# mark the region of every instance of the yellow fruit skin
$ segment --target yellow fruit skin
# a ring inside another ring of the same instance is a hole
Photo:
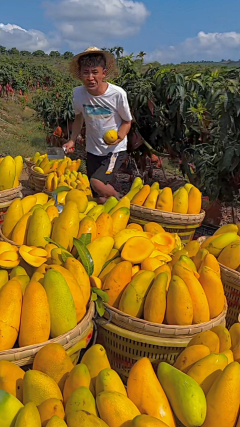
[[[79,212],[82,213],[86,210],[88,204],[88,200],[87,197],[83,191],[75,189],[71,190],[70,190],[66,196],[65,200],[66,204],[68,201],[72,201],[76,203]]]
[[[126,229],[122,230],[114,236],[114,248],[118,250],[122,250],[123,247],[126,242],[132,237],[145,237],[146,239],[147,235],[146,232],[134,229]]]
[[[201,264],[198,272],[201,273],[201,271],[203,268],[204,267],[208,267],[210,268],[217,273],[218,276],[221,277],[220,266],[218,261],[215,257],[214,255],[208,253],[204,258]]]
[[[39,371],[35,370],[30,370],[25,373],[23,384],[23,404],[26,405],[26,403],[31,402],[35,403],[36,407],[46,400],[51,398],[55,398],[62,401],[63,397],[59,388],[55,381],[47,375]]]
[[[186,347],[178,357],[174,365],[174,367],[180,370],[185,373],[187,373],[196,362],[202,359],[210,354],[210,349],[206,346],[201,344],[199,345],[195,345],[187,347]]]
[[[87,367],[89,371],[92,381],[94,389],[95,390],[96,379],[100,371],[107,368],[111,369],[111,367],[107,356],[106,351],[102,345],[96,344],[95,344],[87,350],[83,357],[81,361],[81,364],[85,364]]]
[[[219,353],[219,350],[220,342],[217,334],[209,330],[210,331],[205,331],[198,334],[194,337],[192,338],[188,344],[188,348],[189,346],[198,345],[203,345],[207,346],[210,350],[211,353]]]
[[[99,237],[112,236],[113,228],[113,221],[111,215],[105,212],[104,212],[97,218],[96,223],[96,235],[97,239]]]
[[[44,248],[47,242],[46,243],[45,237],[50,237],[51,231],[51,222],[47,212],[40,208],[35,210],[32,214],[30,218],[29,223],[27,234],[27,245],[32,246],[38,246]]]
[[[69,251],[71,251],[73,246],[73,238],[77,236],[79,228],[79,212],[76,203],[72,201],[68,201],[65,205],[61,214],[59,217],[55,219],[52,230],[51,237],[55,242],[62,246]]]
[[[238,415],[239,409],[240,381],[240,366],[237,362],[233,362],[225,368],[219,377],[215,382],[211,388],[207,396],[207,415],[203,427],[234,427],[236,423]]]
[[[107,276],[114,267],[122,261],[121,257],[117,257],[112,261],[103,269],[99,275],[99,279],[103,282],[104,282]]]
[[[92,392],[94,391],[93,390],[91,382],[91,377],[88,369],[86,365],[82,363],[77,365],[70,371],[70,372],[65,382],[64,387],[63,394],[64,400],[64,404],[66,407],[66,404],[74,390],[82,386],[87,387]]]
[[[165,316],[166,306],[166,299],[168,282],[169,278],[167,273],[161,272],[163,273],[158,274],[153,283],[147,295],[146,300],[144,306],[144,320],[150,321],[150,322],[162,324]]]
[[[204,243],[204,247],[203,244],[200,246],[206,248],[210,253],[217,257],[219,256],[222,250],[232,243],[237,240],[237,233],[235,232],[230,232],[219,235],[215,235],[211,237],[213,238],[208,238]]]
[[[189,268],[184,266],[184,264],[179,261],[173,266],[172,274],[180,277],[186,284],[191,297],[193,308],[193,323],[197,324],[209,321],[210,319],[210,312],[207,297],[200,283],[193,273]]]
[[[215,236],[218,235],[231,232],[235,232],[238,233],[238,228],[237,224],[228,224],[221,226],[214,234]]]
[[[113,237],[122,230],[124,230],[126,227],[127,226],[130,215],[130,209],[126,207],[122,207],[120,208],[112,214],[112,233]]]
[[[234,349],[240,342],[240,323],[234,323],[230,328],[229,333],[230,331],[231,341],[231,349]]]
[[[200,276],[199,280],[205,292],[208,301],[210,312],[210,318],[216,317],[223,311],[225,303],[225,299],[223,285],[221,280],[217,273],[211,269],[207,267],[203,267]]]
[[[220,254],[218,258],[219,263],[220,263],[229,268],[236,270],[240,265],[240,241],[238,240],[237,240],[227,245]]]
[[[171,279],[168,291],[167,297],[167,301],[166,320],[168,324],[173,325],[191,325],[193,320],[193,306],[190,294],[188,288],[186,284],[180,277],[173,275]]]
[[[79,225],[79,229],[78,233],[77,238],[80,238],[82,234],[91,234],[91,243],[97,236],[97,226],[95,221],[92,217],[88,216],[87,216],[81,220]]]
[[[219,325],[212,328],[211,331],[217,334],[220,342],[219,353],[221,353],[226,350],[229,350],[231,347],[231,336],[228,330],[228,329],[221,325]]]
[[[141,270],[145,270],[154,271],[159,267],[163,265],[163,261],[161,261],[157,258],[153,257],[151,257],[152,255],[151,253],[150,257],[147,258],[141,262]]]
[[[23,211],[21,201],[21,199],[15,199],[10,205],[4,218],[4,220],[2,228],[3,235],[9,239],[10,239],[12,231],[17,223],[21,218],[23,215]]]
[[[173,212],[177,213],[186,214],[188,213],[188,195],[187,190],[183,187],[181,187],[176,195],[173,199]],[[190,191],[192,191],[191,189]]]
[[[135,417],[132,422],[131,427],[147,427],[145,426],[152,427],[169,427],[165,423],[161,421],[154,417],[152,417],[148,415],[140,415],[136,417]]]
[[[200,245],[198,241],[197,240],[193,240],[186,244],[184,248],[188,253],[187,257],[188,255],[191,258],[197,255],[197,254],[200,249]]]
[[[30,345],[38,344],[46,341],[49,339],[50,331],[50,314],[48,301],[46,293],[43,287],[40,283],[35,281],[31,281],[27,286],[24,294],[23,301],[21,319],[19,338],[19,346],[22,347]]]
[[[109,214],[112,215],[119,209],[123,207],[125,207],[129,209],[130,209],[130,201],[128,197],[126,196],[124,196],[110,211]]]
[[[22,293],[20,283],[16,280],[12,279],[3,286],[0,291],[0,332],[1,330],[0,339],[0,351],[11,349],[14,345],[16,341],[18,334],[20,325],[20,321],[22,302]]]
[[[150,186],[148,185],[144,185],[142,189],[134,196],[131,202],[131,203],[136,205],[143,206],[147,198],[150,193]]]
[[[37,199],[34,195],[30,195],[30,196],[25,197],[22,199],[22,203],[23,213],[25,214],[29,212],[32,207],[36,204]]]
[[[114,242],[113,238],[109,236],[104,236],[106,237],[101,237],[96,239],[91,243],[87,245],[87,249],[88,249],[92,257],[94,264],[94,268],[93,275],[98,277],[106,260],[109,255],[111,250],[112,250],[114,243]]]
[[[86,313],[86,306],[83,293],[81,288],[79,286],[73,274],[67,269],[61,266],[57,265],[50,265],[49,268],[57,271],[60,272],[66,281],[74,301],[74,304],[76,309],[77,323],[78,323],[82,320]]]
[[[126,396],[120,393],[104,391],[98,395],[96,399],[98,411],[100,415],[101,419],[105,421],[109,427],[122,427],[124,426],[129,427],[133,418],[141,414],[133,402]]]
[[[132,264],[127,261],[123,261],[116,265],[108,274],[103,284],[103,290],[108,294],[109,298],[108,305],[118,308],[119,303],[123,292],[126,287],[130,282],[132,277]]]
[[[51,222],[55,219],[53,218],[57,218],[59,215],[59,214],[58,210],[56,206],[51,206],[47,207],[46,211],[48,215]]]
[[[29,213],[25,213],[22,217],[17,223],[14,228],[12,232],[11,239],[18,245],[26,245],[27,241],[27,235],[30,219],[31,215],[32,217],[32,212],[27,212]]]
[[[144,305],[147,293],[155,278],[154,272],[148,271],[142,271],[139,275],[134,277],[125,289],[121,297],[119,304],[119,310],[120,310],[129,315],[135,317],[141,317],[143,313]]]
[[[8,272],[5,270],[0,270],[0,291],[1,289],[8,281]]]
[[[228,360],[228,364],[232,363],[234,361],[233,352],[230,350],[225,350],[220,353],[226,356]]]
[[[161,192],[159,195],[156,206],[156,209],[162,210],[163,211],[172,212],[173,208],[173,196],[172,191],[170,187],[165,187]]]
[[[1,427],[11,427],[15,425],[16,419],[19,412],[23,406],[21,402],[14,396],[4,390],[0,390],[0,403],[1,423]]]
[[[81,386],[73,391],[73,392],[68,400],[65,408],[66,418],[68,418],[68,415],[74,412],[77,412],[81,410],[84,410],[88,412],[93,415],[97,416],[97,410],[95,400],[92,394],[88,388],[83,386]]]
[[[159,195],[159,191],[157,189],[153,189],[148,196],[143,206],[148,208],[151,209],[155,209],[156,207],[157,200]]]
[[[91,290],[90,281],[85,269],[81,263],[81,262],[77,260],[74,258],[68,257],[65,262],[64,264],[64,268],[68,270],[74,277],[77,282],[80,289],[82,291],[85,309],[89,301],[90,295]]]
[[[41,403],[38,407],[39,415],[40,413],[41,423],[42,427],[46,427],[47,424],[50,419],[55,415],[64,420],[65,414],[63,405],[61,401],[55,398],[50,398]]]
[[[54,270],[48,270],[45,275],[43,285],[45,289],[49,303],[51,328],[50,333],[51,337],[54,338],[67,332],[74,328],[77,324],[76,310],[72,296],[68,286],[65,280],[62,275],[58,271]]]
[[[201,210],[202,201],[202,197],[201,193],[197,188],[193,186],[190,190],[188,194],[188,209],[187,213],[190,214],[199,214]]]
[[[1,161],[0,166],[0,191],[1,191],[13,188],[15,178],[16,174],[16,165],[14,160],[11,156],[7,156]]]
[[[150,256],[154,249],[154,244],[148,238],[139,236],[140,237],[132,237],[125,243],[121,253],[121,256],[123,260],[132,262],[132,264],[138,264],[142,262],[147,258],[150,257]]]
[[[79,412],[74,412],[68,415],[67,419],[67,423],[68,427],[76,427],[80,426],[95,427],[109,427],[104,421],[97,417],[96,416],[84,411],[77,411]]]
[[[56,415],[52,416],[51,418],[46,425],[46,427],[67,427],[67,425],[64,420],[59,417]]]
[[[144,231],[147,232],[151,233],[152,234],[156,234],[164,232],[164,231],[163,227],[159,224],[154,222],[149,222],[145,224],[144,225]]]
[[[146,414],[156,418],[164,422],[168,427],[175,427],[174,416],[165,393],[162,388],[153,369],[151,362],[148,358],[144,357],[136,362],[131,369],[129,375],[127,383],[127,390],[128,396],[142,414]]]
[[[196,268],[198,272],[204,259],[209,253],[206,249],[200,249],[197,254],[193,257],[193,261],[196,267]]]
[[[170,404],[176,416],[183,425],[187,427],[196,427],[202,425],[206,416],[207,407],[205,396],[201,388],[191,377],[165,362],[161,362],[158,367],[157,376],[166,394]]]
[[[100,371],[97,377],[96,382],[96,395],[104,391],[111,391],[120,393],[126,396],[127,396],[127,393],[124,385],[121,379],[117,373],[117,372],[111,369],[107,368],[101,371]]]
[[[67,354],[62,345],[55,343],[50,343],[40,349],[36,355],[33,364],[33,369],[40,371],[44,373],[53,379],[58,385],[61,391],[63,390],[66,379],[74,366],[72,363],[71,359]]]
[[[21,402],[22,402],[23,398],[23,380],[25,373],[19,366],[9,361],[5,360],[0,360],[0,389],[4,390],[14,396]]]
[[[21,409],[20,410],[18,414],[16,420],[16,424],[15,422],[14,427],[26,427],[29,425],[29,421],[31,423],[31,427],[41,427],[41,421],[40,417],[39,412],[36,406],[33,402],[29,402]]]
[[[192,378],[200,385],[203,390],[204,394],[207,395],[209,391],[213,384],[227,365],[228,361],[227,357],[223,354],[217,354],[211,353],[195,363],[191,367],[188,371],[187,374]]]

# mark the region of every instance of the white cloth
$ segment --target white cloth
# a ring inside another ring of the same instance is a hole
[[[121,88],[108,82],[108,88],[103,95],[95,96],[91,95],[84,86],[76,87],[73,92],[73,104],[76,115],[82,113],[86,124],[86,151],[95,155],[104,156],[111,152],[116,153],[127,150],[127,136],[118,144],[115,146],[109,146],[104,142],[103,137],[106,131],[113,129],[118,131],[124,120],[125,121],[131,121],[132,119],[126,92]]]

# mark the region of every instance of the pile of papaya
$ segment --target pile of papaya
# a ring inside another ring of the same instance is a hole
[[[34,164],[34,170],[39,173],[44,174],[48,174],[52,172],[56,172],[57,176],[59,177],[63,175],[66,171],[70,172],[74,171],[78,171],[79,168],[81,164],[81,159],[73,160],[65,156],[64,159],[48,159],[48,158],[47,154],[40,155],[39,151],[34,155],[34,157],[30,159]]]
[[[130,200],[132,204],[145,207],[151,209],[156,209],[161,211],[178,213],[183,214],[200,214],[202,203],[202,196],[200,191],[192,184],[188,183],[178,189],[173,193],[171,187],[165,187],[161,189],[158,182],[154,182],[151,186],[147,184],[143,186],[142,178],[136,177],[127,196]]]
[[[22,172],[23,166],[23,160],[22,156],[17,156],[14,158],[10,156],[8,156],[0,158],[0,191],[8,190],[19,186],[19,180]]]
[[[178,357],[173,366],[163,361],[158,364],[156,373],[148,357],[139,358],[131,368],[127,380],[126,387],[118,373],[111,366],[105,348],[99,344],[95,344],[86,351],[78,365],[74,365],[69,354],[60,344],[54,343],[48,344],[36,354],[32,368],[26,372],[12,362],[0,360],[0,411],[5,427],[21,427],[29,425],[33,427],[175,427],[179,425],[187,427],[239,427],[240,423],[239,411],[240,379],[239,353],[235,350],[240,344],[240,324],[234,324],[229,332],[224,326],[219,326],[195,336]]]

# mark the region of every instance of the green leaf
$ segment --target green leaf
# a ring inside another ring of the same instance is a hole
[[[97,311],[100,317],[102,317],[104,315],[105,309],[103,303],[103,302],[99,297],[95,302]]]
[[[92,287],[92,292],[93,292],[99,296],[103,301],[103,302],[107,303],[109,300],[109,295],[105,292],[98,288],[94,287],[93,289]]]
[[[93,260],[90,253],[84,244],[78,239],[74,238],[73,241],[73,243],[77,250],[79,258],[83,265],[89,277],[90,276],[93,274],[94,269],[94,265]]]
[[[84,233],[86,234],[82,234],[80,238],[77,240],[79,241],[85,246],[87,246],[90,242],[91,244],[91,238],[92,234],[90,233]]]
[[[96,301],[98,299],[98,295],[96,293],[92,292],[91,296],[91,300],[94,301]]]
[[[66,252],[62,252],[61,255],[63,262],[64,262],[68,259],[66,258],[73,257],[72,254]]]
[[[66,250],[66,248],[65,248],[51,239],[52,238],[46,237],[45,236],[45,240],[49,243],[51,243],[55,245],[59,248],[64,250],[65,252]]]
[[[58,194],[64,191],[68,191],[72,190],[70,188],[66,186],[61,186],[63,187],[59,187],[55,189],[52,193],[57,195]]]

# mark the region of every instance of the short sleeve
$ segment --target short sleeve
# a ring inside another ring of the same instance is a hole
[[[132,116],[131,114],[129,105],[126,92],[124,91],[123,90],[120,94],[119,99],[118,112],[120,116],[122,119],[123,120],[127,122],[132,120]]]
[[[77,115],[81,113],[82,113],[81,104],[79,97],[79,91],[77,86],[75,89],[74,87],[72,100],[73,106],[73,108],[75,112],[75,115]]]

